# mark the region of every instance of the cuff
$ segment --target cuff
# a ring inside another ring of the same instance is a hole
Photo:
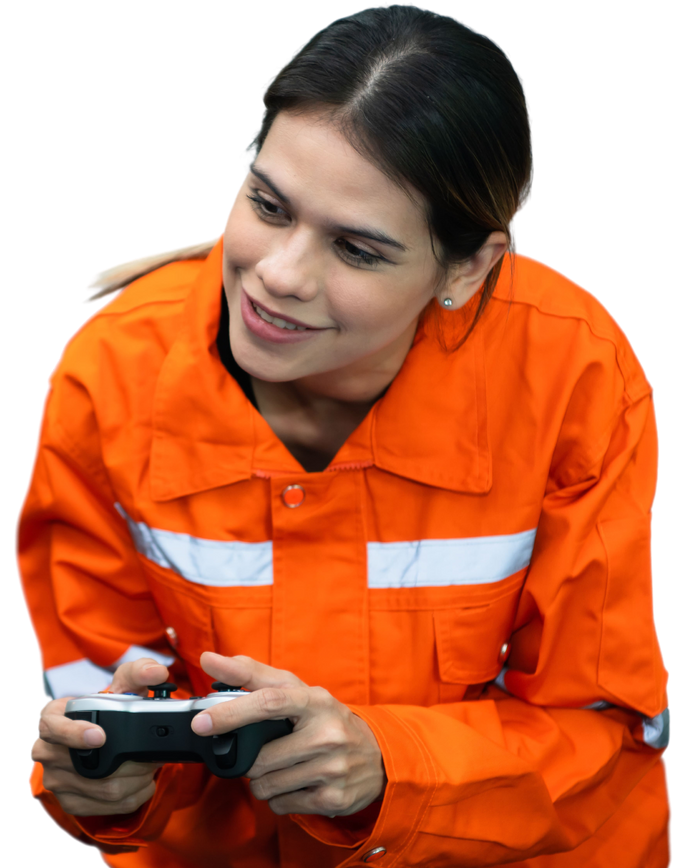
[[[350,710],[365,721],[373,731],[382,753],[387,780],[387,785],[382,802],[375,803],[352,817],[330,818],[313,815],[292,815],[292,819],[313,837],[325,844],[337,847],[354,848],[354,853],[340,866],[363,866],[365,857],[373,851],[382,868],[395,864],[412,841],[434,794],[437,783],[435,765],[426,747],[415,731],[388,708],[383,706],[350,706]]]
[[[354,848],[359,846],[369,839],[374,829],[382,808],[382,800],[378,800],[357,813],[344,817],[333,818],[320,815],[303,815],[297,814],[291,815],[291,819],[310,835],[325,844],[343,848]]]
[[[31,788],[34,797],[38,799],[53,819],[72,836],[85,843],[94,844],[106,852],[123,852],[146,845],[147,841],[156,837],[162,832],[174,808],[174,799],[169,791],[175,789],[174,785],[180,766],[169,764],[160,769],[156,777],[156,789],[153,797],[132,814],[88,817],[73,816],[64,811],[55,795],[43,786],[43,766],[36,762],[31,778]]]

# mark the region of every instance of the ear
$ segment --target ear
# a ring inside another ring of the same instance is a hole
[[[446,309],[457,309],[465,305],[480,287],[490,271],[507,249],[507,237],[503,232],[493,231],[488,237],[484,244],[471,258],[452,269],[451,275],[446,279],[437,293],[437,298],[440,305],[444,306],[444,299],[450,299],[454,304],[447,304]]]

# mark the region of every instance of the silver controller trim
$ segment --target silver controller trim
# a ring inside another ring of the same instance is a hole
[[[148,698],[122,694],[93,694],[71,699],[67,703],[65,711],[70,712],[105,711],[120,711],[128,713],[172,713],[203,710],[217,704],[249,695],[249,691],[229,691],[212,693],[203,698],[181,700],[172,698],[156,699],[152,696]]]

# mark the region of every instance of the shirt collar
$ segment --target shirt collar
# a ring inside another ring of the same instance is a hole
[[[222,244],[220,240],[205,261],[185,304],[183,325],[161,368],[154,399],[150,475],[151,497],[161,502],[259,476],[296,475],[305,472],[263,419],[222,364],[216,346],[222,291]],[[463,346],[454,353],[443,349],[436,337],[434,318],[426,315],[403,366],[385,394],[338,452],[326,472],[371,466],[425,484],[461,492],[484,493],[491,488],[491,457],[488,445],[483,330],[477,326]],[[459,315],[446,313],[448,339],[471,312],[470,304]]]

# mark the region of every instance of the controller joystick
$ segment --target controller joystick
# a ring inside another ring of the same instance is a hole
[[[154,695],[144,698],[134,694],[94,694],[67,701],[65,714],[69,719],[89,721],[102,727],[106,734],[105,744],[100,748],[87,750],[69,749],[76,772],[87,778],[97,779],[109,776],[126,760],[141,762],[204,762],[213,774],[225,778],[241,777],[252,767],[263,744],[293,732],[292,722],[285,720],[267,720],[243,726],[230,732],[210,737],[198,736],[191,728],[191,720],[197,714],[219,703],[231,701],[249,693],[240,688],[217,681],[212,686],[217,693],[182,700],[172,698],[176,685],[167,682],[149,686]]]
[[[147,689],[153,691],[153,699],[169,699],[171,693],[177,690],[177,687],[174,683],[167,682],[156,685],[149,685]]]

